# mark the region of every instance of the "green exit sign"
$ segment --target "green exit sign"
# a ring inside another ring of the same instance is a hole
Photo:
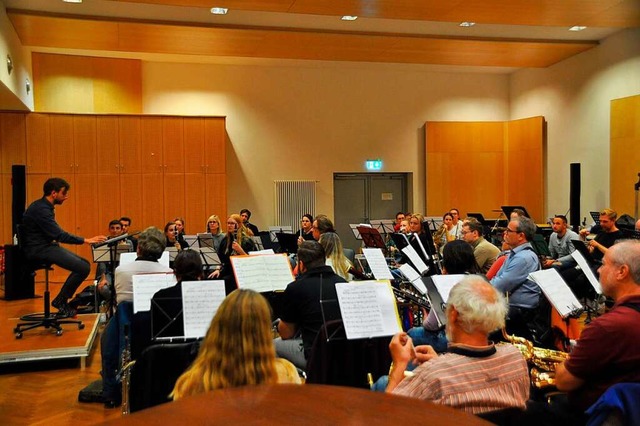
[[[383,161],[379,159],[377,160],[367,160],[366,163],[366,169],[372,171],[378,171],[382,169]]]

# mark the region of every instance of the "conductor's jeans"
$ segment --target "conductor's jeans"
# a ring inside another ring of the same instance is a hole
[[[49,246],[38,248],[36,252],[27,253],[29,260],[33,262],[48,263],[58,266],[71,272],[62,287],[59,294],[66,299],[73,297],[80,284],[87,278],[90,272],[90,265],[88,261],[81,257],[62,247],[57,244],[51,244]]]

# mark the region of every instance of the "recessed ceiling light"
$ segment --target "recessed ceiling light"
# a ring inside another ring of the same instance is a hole
[[[581,31],[587,28],[586,26],[574,26],[570,28],[569,27],[569,31]]]
[[[72,3],[82,3],[83,0],[63,0],[63,2]]]
[[[221,15],[226,15],[228,12],[228,8],[216,7],[214,7],[210,9],[210,10],[212,14]]]
[[[471,22],[465,21],[466,22],[462,22],[458,25],[461,27],[471,27],[475,25],[475,22]]]
[[[345,15],[341,17],[341,20],[346,21],[354,21],[359,18],[357,17],[359,16],[346,15]]]

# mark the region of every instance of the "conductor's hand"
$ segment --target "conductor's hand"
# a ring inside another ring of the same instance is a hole
[[[91,238],[85,238],[84,241],[85,244],[92,244],[101,243],[107,240],[107,237],[102,235],[98,235],[100,236],[95,236]]]

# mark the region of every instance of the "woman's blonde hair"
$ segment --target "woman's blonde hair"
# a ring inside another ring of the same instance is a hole
[[[222,234],[222,228],[220,218],[216,215],[212,215],[207,219],[206,228],[205,226],[206,230],[205,232],[210,233],[209,222],[217,222],[218,224],[218,233],[216,234]]]
[[[245,226],[240,215],[238,214],[233,214],[228,217],[232,219],[237,223],[237,228],[235,238],[227,238],[227,251],[230,252],[234,239],[241,245],[243,240],[251,236],[253,236],[253,232]]]
[[[261,384],[273,384],[277,382],[277,374],[275,362],[275,354],[271,329],[271,311],[266,299],[258,293],[251,290],[237,289],[225,298],[212,320],[197,357],[187,371],[179,377],[170,396],[175,399],[216,389]]]
[[[339,237],[335,232],[326,232],[321,235],[319,241],[320,245],[324,248],[325,254],[327,259],[330,259],[335,273],[345,279],[349,280],[349,269],[352,267],[351,263],[344,254],[343,246]]]

